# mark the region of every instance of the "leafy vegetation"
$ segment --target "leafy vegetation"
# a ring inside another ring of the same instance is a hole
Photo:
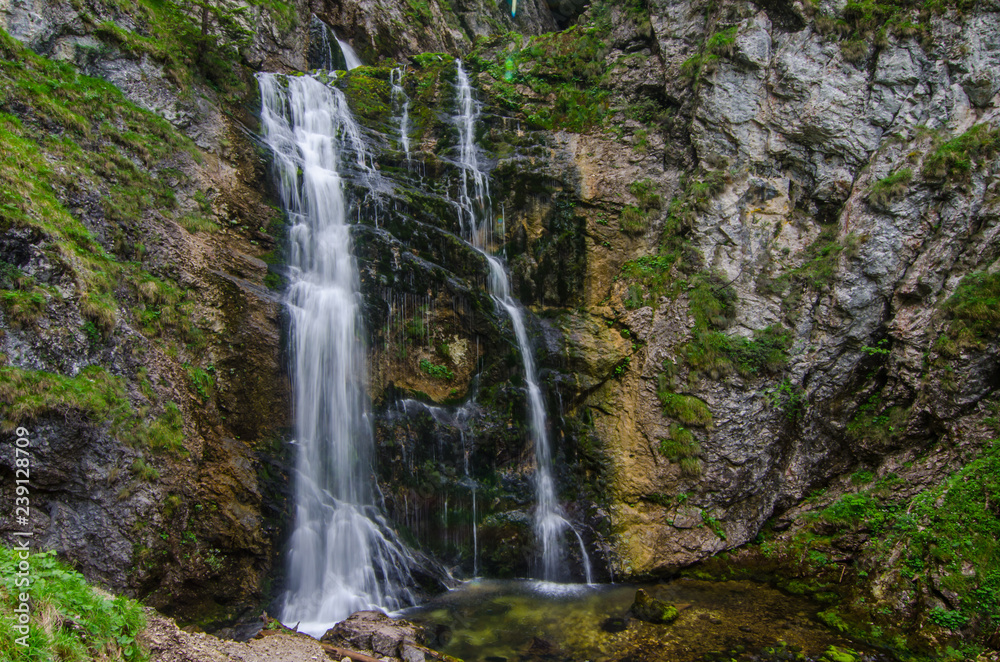
[[[686,60],[681,64],[680,71],[681,75],[690,80],[696,88],[702,77],[714,71],[717,60],[721,57],[727,57],[732,55],[738,26],[733,26],[714,33],[708,37],[699,52]]]
[[[834,605],[818,615],[830,628],[892,646],[902,659],[928,658],[939,659],[974,659],[1000,624],[1000,515],[994,506],[1000,499],[1000,439],[980,446],[978,455],[964,461],[952,473],[922,489],[906,490],[903,477],[890,473],[875,481],[872,472],[860,469],[849,477],[858,491],[844,494],[803,518],[805,525],[790,535],[774,538],[767,532],[758,539],[759,552],[781,569],[781,586],[794,593],[811,593],[819,599],[829,596]],[[844,540],[863,546],[853,553],[855,563],[844,566],[832,559],[842,554]],[[906,636],[900,631],[910,622],[921,637]],[[955,644],[955,634],[965,642],[961,653],[946,646]],[[924,602],[924,595],[935,595],[939,598]],[[758,573],[759,569],[751,566],[747,572]],[[819,492],[809,500],[823,499]],[[897,587],[885,593],[883,586]]]
[[[18,551],[0,545],[0,657],[11,662],[59,660],[66,662],[87,662],[91,660],[107,660],[111,662],[140,662],[149,658],[136,641],[136,636],[146,624],[141,607],[134,601],[123,597],[106,597],[87,584],[82,575],[58,561],[54,552],[32,554],[28,559],[31,583],[28,587],[17,585],[19,563],[23,561]],[[20,606],[20,593],[28,593],[32,613],[30,633],[27,638],[27,647],[20,647],[15,641],[23,635],[17,630],[18,620],[15,610]]]
[[[841,40],[841,51],[846,61],[859,63],[866,58],[872,44],[877,48],[886,47],[890,33],[900,39],[918,37],[925,41],[930,33],[930,25],[933,15],[941,13],[950,8],[956,8],[963,12],[971,8],[973,0],[925,0],[918,2],[907,0],[850,0],[843,7],[839,16],[824,14],[815,17],[816,30],[829,38]]]
[[[427,359],[420,359],[419,366],[422,371],[434,378],[439,379],[447,380],[449,381],[454,379],[454,373],[444,365],[440,365],[434,364]]]

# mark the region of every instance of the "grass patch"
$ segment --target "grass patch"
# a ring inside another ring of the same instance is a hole
[[[149,658],[136,641],[136,636],[145,626],[145,618],[141,608],[136,602],[124,597],[105,597],[88,584],[82,575],[57,560],[54,552],[34,553],[26,560],[30,567],[30,586],[17,585],[17,569],[22,560],[18,551],[0,546],[0,657],[6,660],[85,662],[96,660],[141,662]],[[21,634],[16,630],[17,616],[14,611],[20,603],[20,593],[27,593],[30,598],[32,621],[26,649],[14,643]]]
[[[21,423],[35,419],[47,413],[57,413],[65,415],[72,411],[77,411],[96,423],[105,422],[121,423],[133,412],[125,396],[124,379],[108,373],[105,369],[97,366],[84,367],[74,378],[41,371],[28,371],[13,367],[0,368],[0,412],[3,416],[3,429],[9,430]]]
[[[696,397],[674,393],[661,385],[657,393],[663,407],[664,415],[678,420],[685,425],[703,427],[710,427],[712,423],[712,415],[706,404]]]
[[[1000,273],[975,272],[964,277],[952,295],[944,304],[944,309],[951,319],[949,335],[958,340],[977,344],[982,341],[995,340],[1000,330]]]
[[[39,318],[44,310],[46,301],[44,293],[36,288],[31,291],[25,291],[17,290],[0,292],[0,302],[11,321],[18,325],[24,325],[31,324]]]
[[[690,431],[679,425],[673,424],[670,428],[670,436],[660,441],[659,450],[667,459],[678,463],[683,474],[687,476],[699,476],[702,472],[702,466],[700,458],[701,448],[694,436]]]
[[[176,403],[168,402],[165,406],[163,415],[154,420],[142,434],[142,441],[150,448],[157,451],[166,451],[183,456],[188,454],[184,446],[183,417]]]
[[[148,463],[144,458],[139,457],[134,460],[131,467],[133,474],[143,481],[151,482],[159,479],[160,475],[159,471]]]
[[[985,124],[977,124],[961,135],[940,144],[925,156],[922,168],[922,174],[929,182],[941,185],[952,183],[968,183],[974,171],[983,167],[1000,152],[1000,130]]]
[[[867,200],[874,206],[884,208],[899,200],[904,196],[913,177],[913,171],[909,168],[903,168],[874,183],[869,190]]]

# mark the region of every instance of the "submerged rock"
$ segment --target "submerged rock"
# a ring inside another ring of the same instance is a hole
[[[678,609],[665,601],[651,597],[643,588],[636,591],[635,600],[630,609],[631,614],[640,620],[656,624],[670,624],[678,618]]]

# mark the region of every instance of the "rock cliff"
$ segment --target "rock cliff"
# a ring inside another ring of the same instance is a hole
[[[211,14],[208,29],[181,9],[174,37],[167,18],[142,2],[133,9],[37,1],[0,7],[4,30],[49,61],[4,37],[3,141],[16,156],[5,162],[0,321],[5,421],[28,425],[37,437],[37,481],[49,504],[37,534],[91,575],[209,625],[230,621],[268,594],[283,521],[288,408],[280,324],[282,218],[273,208],[265,156],[254,141],[254,70],[306,70],[320,19],[371,64],[337,77],[378,156],[382,186],[374,195],[354,181],[355,235],[370,346],[379,471],[388,513],[423,547],[450,565],[506,576],[529,572],[532,459],[520,366],[509,325],[486,294],[484,259],[458,237],[454,57],[461,57],[484,104],[478,138],[490,168],[497,227],[492,247],[507,257],[516,296],[535,313],[529,324],[543,378],[562,498],[604,574],[637,577],[670,572],[763,537],[780,558],[823,556],[801,572],[846,572],[862,597],[924,625],[933,609],[967,609],[949,577],[982,574],[989,563],[962,570],[952,558],[920,557],[927,571],[909,594],[891,587],[907,554],[896,554],[878,578],[868,579],[882,527],[832,552],[831,532],[809,527],[856,493],[887,508],[943,486],[997,437],[1000,220],[1000,6],[993,2],[927,4],[848,2],[521,2],[515,18],[505,3],[374,0],[304,4],[269,3]],[[401,145],[396,81],[410,102],[412,154]]]

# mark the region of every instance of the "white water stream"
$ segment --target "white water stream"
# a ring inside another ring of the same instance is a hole
[[[461,168],[461,184],[459,190],[460,219],[463,234],[484,257],[489,265],[489,289],[494,300],[510,317],[521,356],[527,390],[536,463],[535,484],[536,506],[534,516],[535,535],[541,545],[541,578],[547,581],[556,581],[566,576],[561,566],[565,559],[563,540],[568,528],[574,533],[579,544],[587,584],[592,583],[590,562],[580,535],[568,520],[557,498],[552,471],[552,453],[547,429],[546,410],[539,385],[532,351],[527,335],[521,307],[511,294],[509,279],[502,261],[488,252],[492,239],[492,220],[489,189],[486,175],[479,167],[475,137],[475,125],[480,113],[480,105],[473,96],[468,76],[458,60],[457,83],[458,113],[453,119],[459,133],[459,164]]]
[[[373,443],[366,388],[367,369],[363,340],[357,267],[351,251],[351,233],[347,221],[348,205],[343,182],[347,172],[370,174],[372,160],[342,92],[309,76],[288,77],[260,74],[263,134],[272,151],[282,200],[291,222],[290,283],[287,303],[290,314],[297,443],[298,447],[295,482],[295,518],[288,559],[288,586],[281,621],[315,637],[356,610],[377,607],[394,610],[414,603],[409,591],[412,557],[374,505],[371,459]]]

